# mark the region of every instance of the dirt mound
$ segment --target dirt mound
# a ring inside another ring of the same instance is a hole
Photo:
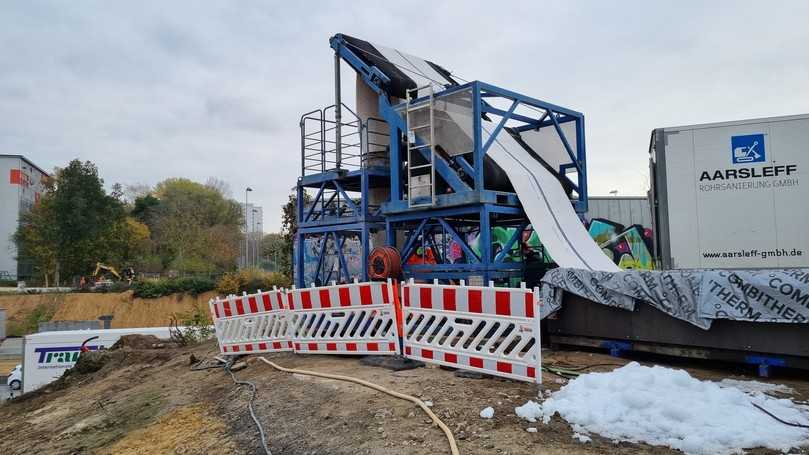
[[[123,335],[117,342],[112,345],[110,349],[114,350],[127,348],[132,349],[154,349],[173,348],[178,346],[173,343],[160,339],[153,335],[130,334],[132,335]]]
[[[100,370],[109,362],[113,355],[111,352],[103,350],[102,351],[98,351],[82,353],[74,366],[63,376],[78,375],[85,375],[94,373]]]
[[[52,388],[24,400],[15,399],[0,408],[0,453],[4,455],[26,454],[141,453],[261,453],[258,433],[247,409],[251,389],[234,385],[229,375],[221,368],[193,371],[190,358],[211,359],[219,352],[214,340],[187,348],[139,349],[131,347],[86,354],[76,372],[68,375],[69,385],[61,389]],[[256,413],[266,429],[272,453],[289,455],[334,454],[356,455],[397,454],[430,455],[448,453],[447,443],[441,431],[412,403],[351,383],[280,372],[250,356],[245,359],[247,367],[235,373],[238,379],[255,383],[258,393],[255,402]],[[494,378],[466,379],[431,365],[412,370],[395,371],[363,365],[359,358],[322,355],[305,356],[287,353],[265,355],[282,366],[355,377],[432,402],[431,409],[452,429],[462,454],[636,454],[672,455],[680,453],[666,448],[623,442],[619,444],[592,434],[592,442],[584,443],[574,440],[572,426],[556,416],[547,424],[526,422],[515,415],[514,408],[537,398],[537,393],[558,390],[566,381],[547,373],[544,386]],[[572,352],[542,352],[545,362],[592,366],[596,372],[605,364],[621,364],[625,361],[603,355]],[[809,382],[798,380],[780,381],[796,390],[794,399],[803,400],[809,397]],[[690,368],[690,374],[707,379],[716,379],[718,374]],[[495,416],[487,420],[479,416],[485,407],[493,407]],[[774,453],[756,449],[757,454]]]

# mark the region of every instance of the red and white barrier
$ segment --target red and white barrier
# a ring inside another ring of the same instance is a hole
[[[277,289],[254,294],[239,296],[232,295],[224,299],[217,298],[210,301],[209,305],[220,349],[223,354],[276,352],[293,350],[285,300],[287,292]]]
[[[406,357],[427,362],[525,381],[541,383],[541,355],[539,322],[539,293],[538,289],[465,286],[414,283],[412,279],[402,287],[404,327],[404,349]]]
[[[388,282],[355,283],[302,289],[294,289],[287,294],[292,338],[295,353],[350,354],[399,354],[393,304],[394,292],[392,284]]]

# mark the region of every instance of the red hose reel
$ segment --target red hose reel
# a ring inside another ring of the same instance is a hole
[[[369,255],[368,262],[368,275],[371,280],[385,280],[389,278],[394,279],[398,279],[402,273],[402,265],[400,253],[396,248],[388,246],[383,246],[374,248]]]

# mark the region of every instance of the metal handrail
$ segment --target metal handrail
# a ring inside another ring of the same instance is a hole
[[[299,123],[301,130],[301,176],[311,173],[321,173],[333,168],[340,169],[355,169],[363,167],[364,136],[365,126],[357,114],[350,108],[341,103],[342,117],[348,120],[339,122],[331,116],[335,115],[335,104],[314,110],[302,115]]]

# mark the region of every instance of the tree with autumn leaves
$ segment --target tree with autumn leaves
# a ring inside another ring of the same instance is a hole
[[[224,195],[221,186],[199,184],[186,179],[168,179],[133,200],[126,202],[120,185],[114,185],[109,195],[105,190],[97,168],[93,163],[73,160],[64,168],[56,171],[39,203],[29,212],[22,216],[20,226],[14,236],[19,259],[32,263],[37,277],[46,285],[69,284],[74,277],[91,274],[97,261],[121,268],[131,266],[140,271],[215,272],[233,269],[239,252],[241,215],[239,204]]]

